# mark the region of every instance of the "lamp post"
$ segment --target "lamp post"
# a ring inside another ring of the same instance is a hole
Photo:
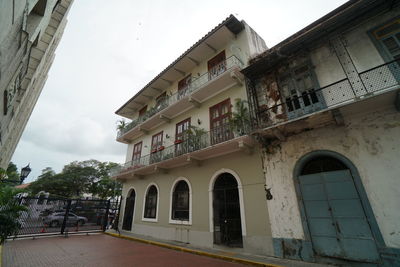
[[[30,173],[31,172],[31,168],[29,167],[29,163],[28,165],[21,169],[20,180],[20,184],[24,183],[23,182]]]

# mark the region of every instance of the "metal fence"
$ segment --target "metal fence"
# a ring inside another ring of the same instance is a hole
[[[114,176],[127,169],[137,169],[159,162],[167,160],[215,145],[247,134],[251,131],[250,121],[247,117],[246,120],[241,123],[235,124],[237,125],[227,124],[216,127],[207,132],[207,131],[199,129],[195,132],[189,130],[181,140],[176,140],[173,145],[167,146],[161,146],[155,151],[149,154],[140,157],[140,158],[127,162],[121,166],[117,166],[111,170],[111,175]]]
[[[38,197],[22,197],[15,200],[27,209],[21,213],[19,218],[20,228],[16,235],[8,238],[25,237],[39,235],[51,235],[88,232],[104,231],[112,226],[115,222],[119,212],[119,201],[115,200],[78,199],[47,198]]]

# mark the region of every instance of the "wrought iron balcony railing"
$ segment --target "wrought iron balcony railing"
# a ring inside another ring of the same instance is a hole
[[[343,79],[318,89],[314,89],[307,92],[303,92],[300,96],[292,97],[284,102],[270,107],[258,107],[257,113],[258,119],[258,125],[254,128],[264,128],[275,127],[276,125],[308,116],[320,111],[332,109],[361,100],[380,93],[391,90],[396,89],[400,87],[400,62],[395,60],[359,73],[360,80],[355,85],[347,78]],[[317,105],[313,104],[317,101],[321,101]],[[318,96],[319,100],[313,100]],[[301,107],[296,109],[295,110],[294,106]]]
[[[158,104],[149,110],[142,116],[135,120],[131,122],[123,129],[118,131],[117,138],[121,137],[127,132],[138,125],[150,118],[157,113],[168,107],[201,88],[204,85],[210,81],[215,79],[219,76],[227,71],[233,69],[234,67],[243,68],[243,63],[235,56],[231,56],[214,67],[207,72],[203,74],[196,78],[192,76],[192,80],[185,89],[179,91],[171,95],[167,96],[162,100],[158,102]]]
[[[251,129],[249,120],[245,120],[244,122],[235,125],[227,124],[213,129],[207,132],[201,129],[195,128],[191,129],[185,134],[181,140],[176,140],[174,144],[166,147],[162,146],[159,146],[151,153],[134,160],[128,162],[111,170],[111,175],[115,176],[122,172],[137,169],[184,155],[193,152],[228,141],[237,137],[246,135],[251,132]]]

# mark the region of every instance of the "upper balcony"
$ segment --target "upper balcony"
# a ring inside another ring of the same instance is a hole
[[[166,147],[159,145],[153,148],[151,153],[128,162],[112,170],[111,174],[114,178],[125,179],[131,178],[135,176],[139,177],[158,172],[166,172],[170,169],[190,164],[195,164],[200,165],[202,161],[223,155],[240,151],[247,153],[252,153],[254,144],[253,138],[248,135],[250,128],[248,123],[239,126],[225,125],[215,128],[208,132],[202,129],[188,130],[182,140],[176,140],[174,145]]]
[[[338,81],[318,89],[304,90],[302,94],[287,98],[279,104],[267,106],[257,106],[256,115],[258,124],[256,132],[268,138],[284,140],[288,136],[303,131],[324,126],[335,123],[338,124],[343,124],[342,112],[347,114],[370,109],[377,105],[395,105],[400,111],[400,93],[396,90],[400,88],[400,64],[398,59],[372,68],[356,74],[357,80],[352,82],[347,78]],[[252,93],[254,94],[254,88],[251,88]]]
[[[117,138],[118,141],[126,143],[148,132],[164,123],[169,122],[174,118],[191,109],[200,107],[202,103],[214,96],[228,89],[237,84],[243,84],[243,76],[240,72],[244,65],[236,56],[232,56],[222,61],[207,72],[196,78],[192,78],[191,82],[183,89],[171,95],[167,95],[153,107],[148,110],[145,114],[128,124],[122,129],[118,131]]]

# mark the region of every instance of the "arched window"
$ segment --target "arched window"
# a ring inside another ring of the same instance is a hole
[[[151,185],[147,192],[145,201],[144,218],[152,219],[156,219],[157,209],[157,205],[158,191],[155,185]]]
[[[172,201],[172,208],[171,219],[175,220],[188,221],[189,221],[189,202],[190,196],[189,187],[186,181],[182,180],[176,184],[176,185],[173,192]]]
[[[322,156],[314,159],[305,164],[301,173],[301,175],[305,175],[332,171],[343,170],[348,169],[342,162],[332,157],[326,156]]]

